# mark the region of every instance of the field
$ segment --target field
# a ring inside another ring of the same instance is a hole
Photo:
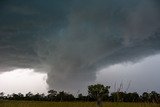
[[[97,107],[96,103],[94,102],[46,102],[30,101],[0,101],[0,107]],[[108,103],[103,103],[103,107],[160,107],[160,104],[144,103],[110,103],[106,102]]]

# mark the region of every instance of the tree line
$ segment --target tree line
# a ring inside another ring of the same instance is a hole
[[[21,93],[16,94],[14,93],[9,95],[4,95],[4,92],[1,92],[0,95],[0,100],[20,100],[37,101],[97,101],[98,105],[99,104],[103,101],[114,102],[141,102],[156,103],[160,103],[160,94],[155,91],[149,92],[143,92],[141,95],[136,92],[124,92],[119,90],[116,92],[109,93],[110,86],[105,86],[101,84],[94,84],[96,85],[92,85],[88,86],[88,95],[78,94],[78,96],[76,97],[73,95],[64,91],[62,91],[58,92],[54,90],[50,90],[49,89],[48,94],[39,94],[41,93],[34,94],[30,92],[29,92],[26,94],[25,95]]]

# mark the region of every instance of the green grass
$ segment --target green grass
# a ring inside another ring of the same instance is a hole
[[[0,101],[0,107],[97,107],[96,104],[96,102],[45,102],[41,101],[43,102],[37,101]],[[103,103],[103,107],[160,107],[160,104],[146,103],[110,103],[106,102],[108,103]]]

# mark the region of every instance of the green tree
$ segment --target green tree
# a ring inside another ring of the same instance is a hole
[[[150,94],[150,98],[151,102],[156,103],[158,103],[158,99],[159,95],[156,91],[152,91]]]
[[[3,99],[4,95],[4,92],[0,92],[0,99]]]
[[[145,92],[142,94],[142,98],[144,102],[149,102],[150,97],[149,93]]]
[[[49,90],[48,93],[48,99],[51,101],[55,100],[56,94],[57,96],[57,91],[53,90]]]
[[[13,100],[23,100],[24,96],[24,95],[20,93],[16,94],[14,93],[11,95]]]
[[[52,96],[56,96],[57,95],[57,91],[53,90],[49,90],[48,93],[48,95]]]
[[[32,100],[33,94],[30,92],[28,92],[25,96],[26,99],[28,100]]]
[[[109,90],[110,86],[105,86],[101,84],[94,84],[96,85],[92,85],[88,86],[88,95],[90,96],[96,100],[97,100],[97,105],[101,107],[102,105],[102,98],[103,100],[104,96],[108,96],[109,92]]]
[[[57,100],[60,101],[73,101],[75,99],[73,95],[63,91],[62,91],[58,93],[56,97]]]

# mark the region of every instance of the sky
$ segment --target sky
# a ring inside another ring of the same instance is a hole
[[[21,93],[25,94],[29,92],[31,92],[35,94],[38,93],[43,93],[47,94],[47,89],[48,85],[46,83],[47,75],[43,73],[37,73],[33,71],[35,70],[31,69],[18,69],[11,71],[2,73],[0,76],[0,82],[1,86],[0,88],[1,92],[3,92],[6,94],[4,95],[15,93]]]
[[[97,78],[95,82],[103,84],[107,86],[107,85],[111,86],[110,92],[118,91],[117,90],[120,86],[121,83],[123,87],[122,86],[121,91],[133,92],[137,92],[141,94],[144,92],[149,92],[153,91],[160,92],[159,79],[160,71],[159,73],[160,66],[159,68],[160,60],[160,54],[157,55],[148,57],[144,59],[137,63],[130,63],[116,64],[109,67],[103,69],[97,73]]]
[[[114,88],[115,84],[117,85],[124,81],[124,84],[131,84],[130,88],[131,91],[135,90],[141,92],[142,90],[159,89],[157,82],[159,79],[157,76],[159,72],[158,62],[160,58],[159,54],[160,48],[160,0],[103,0],[50,0],[13,0],[1,0],[0,3],[0,77],[0,83],[3,84],[3,90],[7,90],[7,92],[14,92],[11,88],[7,88],[9,83],[6,81],[12,81],[11,84],[15,84],[15,90],[21,90],[24,92],[31,90],[40,92],[51,89],[60,90],[65,90],[71,92],[77,92],[77,90],[83,90],[90,84],[98,82],[109,84]],[[16,84],[20,80],[27,81],[29,85],[25,87]],[[45,88],[39,91],[39,86],[43,87]],[[34,81],[39,84],[34,85]]]

